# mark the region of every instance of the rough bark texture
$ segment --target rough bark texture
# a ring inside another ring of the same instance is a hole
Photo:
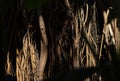
[[[97,0],[93,1],[89,0],[54,0],[44,5],[40,8],[35,9],[28,13],[27,14],[25,6],[24,4],[20,10],[17,10],[17,8],[13,6],[4,12],[5,13],[3,17],[0,16],[7,24],[6,26],[3,22],[3,24],[0,23],[3,26],[0,30],[3,30],[0,36],[1,37],[0,42],[1,45],[0,50],[1,54],[2,54],[0,58],[3,58],[5,65],[1,63],[0,62],[1,66],[5,68],[4,70],[2,67],[3,72],[4,73],[5,69],[7,75],[16,76],[17,80],[18,81],[39,81],[58,73],[63,73],[69,70],[77,69],[85,67],[88,68],[92,67],[96,67],[104,63],[111,62],[112,58],[110,54],[109,47],[112,43],[113,44],[117,47],[115,47],[118,54],[120,51],[120,40],[118,20],[116,19],[112,19],[112,21],[108,22],[109,13],[111,5],[111,3],[107,3],[107,1],[103,0]],[[102,81],[101,78],[104,79],[100,74],[96,72],[95,74],[91,73],[89,77],[88,78],[84,78],[85,81]],[[67,79],[66,79],[62,81],[68,80],[69,76],[72,77],[72,75],[67,75],[67,73],[66,72]],[[75,75],[78,76],[78,75],[75,70]],[[71,78],[75,81],[77,79]],[[4,26],[7,28],[3,28]],[[88,70],[88,74],[90,73]]]

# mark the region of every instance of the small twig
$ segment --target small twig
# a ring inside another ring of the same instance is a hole
[[[102,53],[101,55],[102,51],[102,50],[104,38],[105,37],[103,33],[102,36],[100,47],[99,57],[99,61],[101,59]]]
[[[86,14],[85,19],[83,23],[84,26],[86,22],[87,22],[88,16],[88,4],[86,4]]]

